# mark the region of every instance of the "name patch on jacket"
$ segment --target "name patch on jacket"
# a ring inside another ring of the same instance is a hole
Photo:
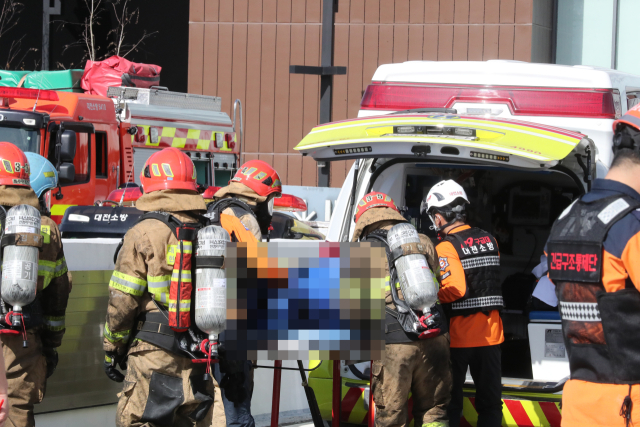
[[[175,261],[176,255],[179,251],[178,250],[178,245],[174,245],[168,244],[170,245],[167,245],[166,255],[166,259],[167,265],[174,265]]]
[[[46,225],[41,225],[41,228],[40,233],[43,237],[43,243],[45,244],[49,244],[50,242],[50,226]]]
[[[466,255],[475,254],[482,252],[486,252],[487,250],[492,251],[494,250],[494,246],[489,236],[483,236],[478,238],[474,238],[470,237],[465,240],[461,247],[462,252]]]
[[[549,242],[549,249],[548,261],[549,271],[549,276],[550,280],[589,282],[598,282],[601,276],[602,252],[601,245],[590,243],[559,243]]]

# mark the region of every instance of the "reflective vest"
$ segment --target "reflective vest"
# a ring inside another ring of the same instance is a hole
[[[447,305],[450,316],[466,316],[472,314],[500,309],[504,307],[500,278],[500,257],[497,243],[494,237],[487,232],[478,228],[473,227],[462,231],[448,234],[444,240],[451,243],[459,256],[465,275],[467,289],[464,297]]]
[[[638,383],[640,378],[640,293],[628,278],[626,289],[615,292],[606,292],[602,281],[603,273],[603,243],[610,228],[631,211],[640,207],[640,202],[625,196],[613,196],[589,202],[578,201],[564,211],[554,224],[547,244],[549,276],[556,286],[562,323],[563,336],[569,359],[571,378],[585,381],[617,384]]]

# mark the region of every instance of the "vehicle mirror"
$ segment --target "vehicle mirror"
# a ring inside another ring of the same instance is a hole
[[[59,167],[58,177],[60,183],[70,183],[74,181],[75,177],[75,168],[74,164],[70,163],[62,163]],[[75,139],[75,134],[74,137]]]
[[[76,132],[69,130],[65,130],[60,137],[60,162],[73,162],[75,156],[76,150]]]

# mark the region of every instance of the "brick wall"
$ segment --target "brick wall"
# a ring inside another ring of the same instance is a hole
[[[241,99],[244,108],[245,160],[259,158],[273,164],[287,185],[317,185],[317,168],[314,161],[295,152],[293,148],[312,127],[318,124],[319,108],[319,76],[289,74],[289,65],[320,65],[322,0],[190,0],[189,49],[189,92],[221,96],[224,110],[231,115],[234,99]],[[335,21],[334,65],[347,67],[347,75],[334,77],[332,120],[356,117],[363,92],[377,67],[381,64],[411,60],[469,60],[512,59],[525,61],[548,62],[550,58],[552,0],[422,0],[339,0]],[[340,187],[352,162],[332,162],[331,186]]]

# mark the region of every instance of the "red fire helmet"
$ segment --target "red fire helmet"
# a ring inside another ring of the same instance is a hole
[[[140,176],[140,180],[145,193],[167,189],[179,189],[196,191],[196,171],[192,161],[185,153],[174,147],[170,147],[162,150],[151,155],[146,161]]]
[[[25,187],[30,187],[29,172],[29,164],[26,156],[22,150],[15,145],[9,142],[0,142],[0,185],[18,186]]]
[[[237,182],[245,185],[257,193],[259,196],[266,197],[276,192],[276,196],[280,196],[282,192],[282,185],[278,173],[269,165],[265,162],[260,160],[252,160],[243,164],[236,173],[230,182]]]
[[[377,192],[370,192],[363,197],[359,202],[356,209],[355,218],[355,222],[357,223],[363,213],[372,208],[385,207],[393,209],[398,212],[399,211],[391,197],[383,193]]]
[[[633,127],[637,130],[640,130],[640,104],[637,104],[626,112],[623,116],[613,122],[613,131],[616,132],[617,130],[618,124],[623,123]]]

